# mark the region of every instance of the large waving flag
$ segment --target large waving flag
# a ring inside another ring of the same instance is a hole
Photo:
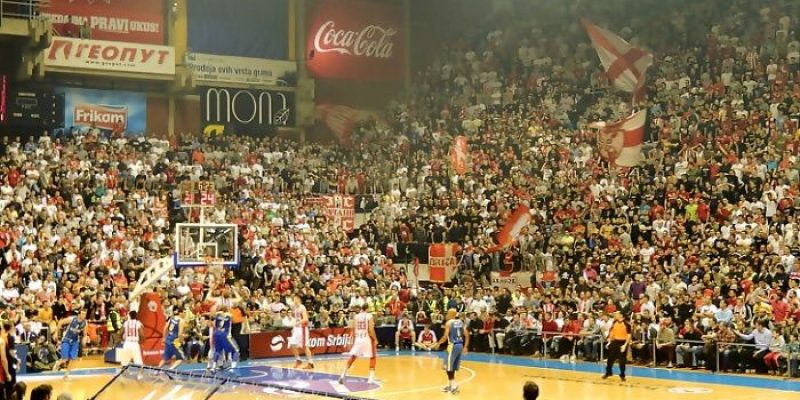
[[[486,250],[489,252],[494,252],[499,251],[513,244],[513,242],[517,240],[521,233],[522,229],[526,227],[532,220],[529,207],[525,205],[520,205],[508,219],[498,235],[498,243]]]
[[[646,118],[647,114],[645,109],[613,123],[607,124],[601,128],[598,139],[599,151],[604,157],[618,166],[625,167],[636,167],[642,160],[642,149],[644,138]]]
[[[644,99],[646,70],[653,64],[653,55],[639,48],[635,47],[614,33],[599,27],[586,20],[581,20],[604,67],[608,78],[614,86],[621,90],[633,93],[634,104]]]
[[[348,106],[328,104],[320,104],[315,106],[315,118],[322,121],[337,137],[342,145],[349,146],[352,144],[350,136],[354,128],[358,123],[371,118],[378,118],[379,114],[373,111],[357,109]]]

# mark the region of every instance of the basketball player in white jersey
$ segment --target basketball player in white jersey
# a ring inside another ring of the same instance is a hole
[[[376,355],[376,349],[377,339],[374,328],[374,320],[372,315],[368,311],[368,304],[361,305],[361,312],[355,316],[351,323],[351,329],[355,338],[354,343],[349,353],[350,357],[343,372],[338,382],[343,384],[349,369],[357,358],[369,358],[370,364],[368,383],[373,383],[375,379]]]
[[[314,369],[314,365],[311,348],[309,346],[309,329],[308,325],[309,321],[308,313],[299,295],[293,295],[293,318],[295,322],[295,326],[293,327],[291,336],[288,342],[290,348],[291,348],[296,361],[293,368],[299,368],[302,364],[298,349],[304,349],[308,364],[303,368],[309,370]]]
[[[123,325],[123,347],[120,362],[122,366],[126,366],[132,362],[136,365],[142,365],[143,363],[140,342],[142,336],[143,325],[137,318],[137,311],[130,311],[128,320]]]

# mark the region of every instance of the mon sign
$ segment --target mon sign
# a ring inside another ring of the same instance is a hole
[[[201,112],[204,126],[213,125],[231,126],[234,130],[244,133],[258,133],[268,128],[293,126],[295,121],[294,110],[294,93],[290,92],[263,90],[212,88],[204,88],[201,93]]]

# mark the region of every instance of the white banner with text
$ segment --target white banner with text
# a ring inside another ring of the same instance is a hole
[[[295,62],[242,57],[225,56],[196,53],[187,53],[186,58],[186,66],[193,71],[197,81],[220,83],[219,82],[253,85],[280,86],[294,86],[296,82],[297,67]]]
[[[64,37],[55,37],[45,55],[45,65],[49,68],[77,70],[94,70],[112,72],[126,72],[165,75],[175,75],[175,53],[172,47],[144,44],[79,39]]]

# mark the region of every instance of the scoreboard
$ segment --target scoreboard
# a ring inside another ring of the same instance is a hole
[[[16,88],[11,84],[10,79],[7,75],[0,75],[0,123],[29,128],[35,128],[50,129],[63,127],[63,119],[58,116],[64,112],[63,111],[63,97],[50,90],[30,88]]]
[[[195,182],[191,181],[184,181],[182,185],[182,206],[214,206],[216,203],[216,191],[215,186],[212,182],[204,181]]]

